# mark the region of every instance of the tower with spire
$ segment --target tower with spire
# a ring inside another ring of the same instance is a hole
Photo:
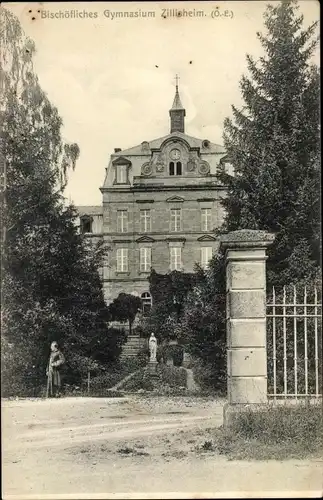
[[[170,133],[176,132],[180,132],[185,133],[185,120],[186,112],[181,102],[179,93],[178,84],[179,78],[177,74],[175,78],[176,84],[176,88],[175,95],[172,107],[169,112],[170,116]]]

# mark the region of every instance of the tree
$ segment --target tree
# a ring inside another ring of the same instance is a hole
[[[182,315],[185,301],[188,294],[195,284],[198,274],[192,273],[185,273],[177,271],[173,271],[164,275],[159,274],[152,270],[149,277],[150,291],[152,298],[153,306],[147,319],[144,326],[145,331],[149,334],[154,331],[160,339],[166,340],[177,337],[177,332],[176,327]]]
[[[22,391],[39,387],[43,381],[51,340],[62,342],[69,365],[81,357],[89,359],[84,364],[89,364],[100,354],[102,359],[102,346],[110,346],[104,359],[113,360],[118,355],[120,346],[114,331],[108,329],[109,313],[105,303],[98,269],[107,250],[101,242],[92,247],[78,232],[75,207],[67,205],[63,194],[69,168],[74,168],[79,152],[77,144],[65,144],[61,135],[62,121],[57,111],[41,88],[33,69],[32,58],[35,48],[32,42],[25,38],[17,18],[4,9],[1,10],[4,49],[1,54],[1,79],[4,98],[0,107],[3,124],[2,142],[3,154],[6,159],[6,181],[2,223],[6,229],[2,241],[2,268],[3,272],[2,297],[2,334],[6,351],[3,355],[4,365],[4,378],[9,392],[14,386]],[[83,369],[81,363],[74,362],[74,376],[81,376]]]
[[[184,303],[183,312],[177,327],[179,341],[185,348],[198,362],[195,367],[195,373],[201,385],[211,387],[218,390],[224,390],[226,379],[226,337],[225,308],[226,301],[225,284],[225,275],[224,254],[220,251],[212,257],[208,270],[197,269],[198,280],[196,279],[195,285],[189,292]]]
[[[249,54],[247,60],[250,77],[243,76],[240,83],[241,92],[245,104],[241,111],[232,105],[233,119],[226,119],[224,125],[224,141],[228,156],[234,167],[235,177],[222,172],[219,177],[228,188],[228,194],[223,203],[226,210],[226,216],[223,231],[242,229],[263,229],[276,234],[275,242],[269,250],[268,269],[268,285],[283,285],[307,278],[311,281],[317,272],[320,259],[320,196],[319,76],[317,67],[311,63],[311,57],[317,44],[315,33],[318,23],[313,23],[306,29],[302,29],[303,15],[297,16],[297,4],[293,1],[284,1],[277,5],[267,7],[264,18],[267,35],[257,34],[265,54],[257,63]]]
[[[111,303],[109,307],[109,311],[113,320],[123,322],[128,321],[129,327],[129,336],[132,332],[132,326],[134,321],[137,314],[141,309],[141,299],[138,297],[131,294],[120,293],[116,299]]]
[[[235,177],[221,171],[219,179],[227,188],[227,196],[223,202],[226,213],[224,224],[218,229],[217,234],[240,229],[263,229],[276,234],[275,244],[269,249],[267,280],[269,286],[313,281],[318,269],[320,251],[319,198],[319,79],[317,67],[311,65],[310,59],[317,42],[313,38],[316,27],[316,22],[306,30],[301,29],[303,18],[296,16],[297,8],[294,2],[284,1],[278,5],[268,7],[265,15],[266,37],[259,33],[258,37],[266,53],[257,64],[250,55],[246,57],[251,77],[243,76],[240,85],[245,105],[241,111],[233,106],[233,120],[227,118],[224,125],[224,141],[228,156],[235,170]],[[211,261],[209,270],[189,296],[178,328],[184,337],[189,351],[202,361],[202,373],[208,373],[206,382],[216,385],[225,381],[225,273],[224,256],[220,251]]]

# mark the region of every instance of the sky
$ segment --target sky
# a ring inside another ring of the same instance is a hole
[[[169,134],[169,112],[175,93],[175,74],[179,75],[179,86],[182,103],[186,109],[186,134],[222,144],[223,124],[224,118],[231,115],[231,105],[241,106],[239,83],[241,76],[247,72],[246,53],[257,59],[262,55],[262,49],[257,37],[257,30],[264,33],[263,16],[267,2],[254,1],[186,2],[121,2],[3,3],[2,5],[17,15],[27,36],[35,41],[37,52],[33,63],[42,87],[58,110],[64,122],[62,133],[65,141],[78,143],[81,153],[74,172],[70,173],[65,195],[76,205],[100,205],[103,197],[100,192],[109,158],[115,147],[124,149]],[[305,26],[319,19],[319,2],[315,0],[301,0],[299,3]],[[175,9],[187,12],[178,17]],[[197,11],[203,11],[203,16],[197,15]],[[318,50],[314,60],[319,60]]]

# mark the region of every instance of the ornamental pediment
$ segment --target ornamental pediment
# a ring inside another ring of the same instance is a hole
[[[204,235],[200,237],[196,240],[200,242],[205,242],[216,241],[216,238],[210,235]]]
[[[175,196],[171,197],[167,199],[166,198],[166,202],[171,203],[183,202],[185,201],[184,198],[178,196]]]
[[[136,243],[151,243],[155,241],[154,239],[148,236],[143,236],[136,239]]]
[[[123,165],[131,165],[131,164],[130,160],[122,156],[120,156],[113,160],[112,163],[114,166]]]

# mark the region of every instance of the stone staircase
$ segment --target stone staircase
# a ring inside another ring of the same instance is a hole
[[[121,359],[123,358],[136,357],[140,350],[142,344],[139,335],[128,335],[127,340],[123,347],[121,355]]]

